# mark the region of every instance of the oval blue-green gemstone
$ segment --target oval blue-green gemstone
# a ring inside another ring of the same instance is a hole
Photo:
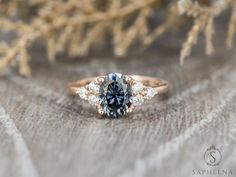
[[[130,99],[132,92],[130,84],[125,83],[125,79],[123,75],[118,73],[111,73],[107,75],[106,75],[104,80],[100,87],[99,95],[100,103],[105,113],[108,117],[114,118],[118,118],[123,116],[127,113],[127,109],[129,108],[131,104]]]

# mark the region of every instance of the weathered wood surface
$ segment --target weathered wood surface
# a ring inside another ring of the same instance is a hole
[[[178,54],[183,38],[176,38],[174,43],[172,37],[162,39],[162,43],[146,52],[130,56],[123,60],[116,59],[109,54],[92,55],[76,62],[68,60],[60,60],[54,65],[49,65],[45,58],[43,50],[35,48],[32,52],[34,58],[32,65],[34,74],[32,79],[25,79],[9,71],[2,73],[0,83],[0,177],[9,177],[112,177],[175,176],[198,176],[193,174],[193,170],[204,169],[230,169],[236,176],[236,69],[236,54],[235,49],[226,52],[221,37],[216,43],[217,52],[209,58],[204,55],[201,40],[193,54],[182,68],[179,64]],[[105,74],[114,71],[130,74],[139,74],[162,77],[171,82],[171,91],[169,95],[148,102],[128,118],[112,120],[108,119],[97,119],[97,112],[76,98],[72,98],[67,95],[66,85],[69,81],[95,75]],[[203,157],[205,152],[212,145],[218,147],[222,155],[220,166],[213,167],[206,165]],[[197,175],[201,176],[211,176],[209,175]]]

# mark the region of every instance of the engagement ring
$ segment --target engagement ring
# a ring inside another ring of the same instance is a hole
[[[86,100],[92,105],[96,107],[100,115],[105,115],[111,118],[117,118],[122,117],[129,113],[133,112],[134,108],[141,105],[145,101],[150,99],[157,95],[165,93],[168,91],[168,82],[160,79],[151,77],[135,75],[123,75],[119,73],[111,73],[105,76],[100,76],[91,78],[87,78],[73,82],[68,85],[69,89],[72,94],[78,94],[82,100]]]

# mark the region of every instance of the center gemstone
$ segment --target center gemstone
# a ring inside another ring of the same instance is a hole
[[[125,83],[125,79],[123,75],[118,73],[111,73],[104,77],[105,78],[103,82],[100,87],[99,96],[100,101],[102,108],[103,108],[106,115],[112,118],[116,118],[124,116],[127,112],[127,110],[130,106],[131,105],[130,98],[132,94],[132,92],[130,84]]]

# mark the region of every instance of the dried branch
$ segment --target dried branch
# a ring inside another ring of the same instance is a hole
[[[229,7],[234,7],[229,25],[227,44],[228,47],[232,47],[235,30],[236,18],[235,1],[231,0],[219,0],[215,1],[209,0],[188,0],[168,1],[168,3],[162,0],[87,0],[69,0],[65,1],[55,0],[7,0],[0,0],[0,31],[10,31],[16,33],[17,37],[12,41],[0,43],[0,71],[13,63],[17,63],[15,66],[19,68],[19,73],[29,77],[31,74],[29,63],[30,57],[28,53],[28,49],[37,38],[46,42],[48,58],[51,62],[55,62],[57,54],[63,52],[68,52],[68,56],[73,56],[86,55],[93,46],[100,45],[100,41],[105,39],[106,34],[110,33],[113,37],[114,53],[119,56],[126,55],[128,50],[136,40],[146,46],[152,44],[160,36],[166,32],[174,29],[181,24],[185,16],[190,16],[195,23],[188,34],[188,38],[184,44],[180,54],[182,64],[186,57],[190,55],[193,45],[196,44],[199,33],[204,32],[206,40],[206,54],[210,55],[214,50],[212,39],[214,32],[214,19]],[[150,28],[149,18],[160,13],[164,13],[165,20],[160,24]]]
[[[236,24],[236,1],[232,9],[232,13],[231,18],[229,23],[228,32],[226,43],[226,44],[228,48],[232,48],[233,44],[234,34],[235,36]]]
[[[221,14],[226,8],[230,7],[231,3],[232,4],[236,2],[232,0],[218,0],[214,1],[209,5],[201,5],[199,2],[190,0],[179,0],[178,5],[180,13],[185,14],[189,16],[194,18],[194,25],[188,34],[188,37],[186,41],[183,45],[181,52],[180,59],[181,64],[183,64],[186,57],[190,55],[193,45],[196,44],[198,36],[200,32],[204,31],[205,36],[206,40],[206,54],[209,55],[213,53],[214,49],[212,40],[214,31],[214,27],[213,26],[214,22],[214,18]],[[230,43],[233,37],[235,24],[233,16],[232,16],[230,24],[228,41],[227,44],[230,45]]]

